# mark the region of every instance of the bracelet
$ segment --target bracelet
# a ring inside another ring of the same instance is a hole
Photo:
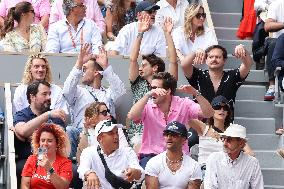
[[[201,94],[198,90],[195,96],[196,97],[201,96]]]
[[[138,38],[139,37],[143,37],[144,33],[145,32],[138,32],[137,37]]]

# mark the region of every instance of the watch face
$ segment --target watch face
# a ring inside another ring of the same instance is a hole
[[[50,175],[54,173],[55,172],[54,168],[52,168],[48,171]]]

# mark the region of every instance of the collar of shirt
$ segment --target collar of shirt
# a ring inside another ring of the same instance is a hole
[[[104,91],[106,91],[104,87],[102,86],[98,89],[94,89],[94,88],[88,85],[85,85],[85,87],[88,91],[93,93],[94,92],[97,90]]]
[[[113,152],[112,153],[108,155],[104,153],[103,149],[101,149],[101,153],[103,154],[105,158],[108,158],[116,156],[120,156],[119,149],[119,148]]]
[[[243,156],[243,151],[241,151],[238,157],[234,160],[233,160],[229,157],[227,153],[223,152],[225,153],[226,163],[230,165],[235,165],[240,161]]]
[[[85,18],[83,18],[78,24],[77,31],[74,30],[76,33],[80,31],[80,30],[83,26],[85,22]],[[65,19],[65,23],[67,27],[70,26],[72,26],[70,27],[74,29],[72,25],[68,22],[67,18],[65,16],[64,21]]]

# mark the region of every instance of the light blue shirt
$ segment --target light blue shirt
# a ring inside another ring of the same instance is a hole
[[[70,23],[69,24],[66,18],[58,21],[53,24],[49,27],[48,36],[46,47],[46,52],[51,53],[79,53],[81,44],[88,43],[92,43],[92,54],[96,54],[100,53],[98,47],[102,46],[102,39],[99,28],[97,26],[94,21],[86,18],[82,19],[79,23],[76,31]],[[73,41],[76,47],[75,49],[72,41]],[[70,28],[71,34],[70,33],[68,28]]]

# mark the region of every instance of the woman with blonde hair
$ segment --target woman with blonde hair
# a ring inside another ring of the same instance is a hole
[[[36,53],[44,51],[46,45],[47,35],[44,28],[41,24],[33,24],[35,17],[35,12],[33,7],[31,3],[25,1],[17,3],[15,7],[10,8],[6,20],[5,18],[4,26],[1,30],[0,34],[2,41],[1,40],[2,46],[4,51],[19,52],[34,52]],[[14,26],[14,21],[18,22],[16,26]]]
[[[44,123],[33,133],[31,142],[33,150],[33,155],[30,156],[26,162],[24,167],[22,173],[21,189],[31,189],[35,188],[39,189],[68,188],[70,183],[72,179],[72,164],[68,157],[70,150],[70,143],[67,135],[63,129],[59,126],[53,123]]]
[[[36,54],[34,55],[30,55],[26,63],[23,75],[22,84],[21,84],[16,88],[13,99],[14,111],[15,112],[19,111],[29,106],[29,104],[26,96],[27,86],[34,81],[37,81],[44,80],[50,83],[52,82],[52,77],[51,70],[50,66],[46,57],[40,54]],[[58,86],[54,84],[51,84],[51,109],[63,109],[68,115],[67,105],[62,95],[62,89]]]
[[[198,51],[202,51],[204,52],[206,48],[212,45],[217,44],[218,44],[216,38],[215,34],[213,30],[206,27],[204,23],[206,19],[206,13],[204,12],[204,8],[199,4],[193,3],[186,8],[184,16],[184,26],[181,26],[177,28],[173,31],[173,38],[177,53],[179,59],[180,59],[181,62],[187,54]]]
[[[94,145],[98,145],[98,142],[96,137],[95,136],[95,131],[94,131],[96,126],[100,121],[107,120],[111,120],[115,122],[111,116],[109,110],[104,102],[93,102],[86,108],[85,113],[85,120],[84,129],[80,136],[80,141],[78,145],[76,157],[78,164],[79,162],[81,153],[86,147]],[[128,147],[128,143],[123,131],[120,127],[118,130],[119,138],[119,142],[120,147]]]

